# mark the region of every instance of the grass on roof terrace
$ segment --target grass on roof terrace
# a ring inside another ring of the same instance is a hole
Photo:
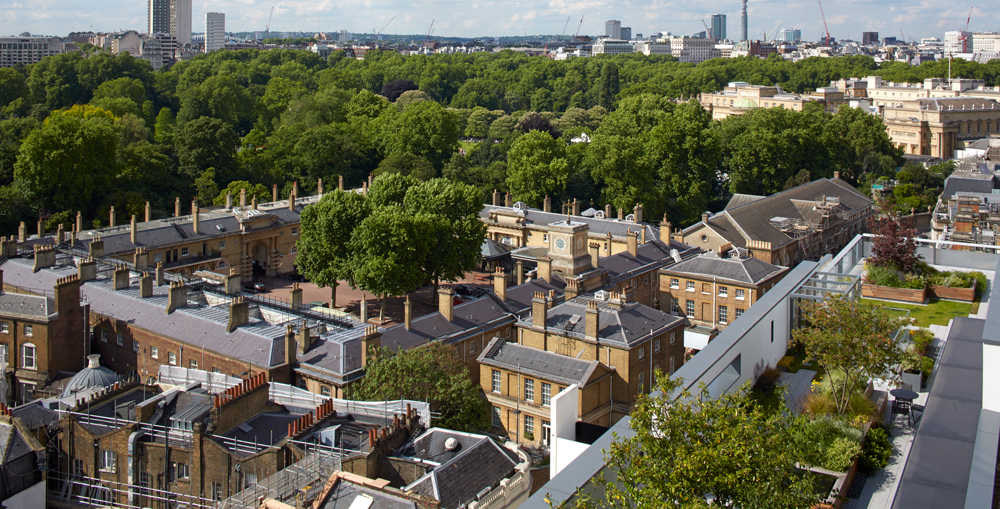
[[[971,303],[934,299],[930,299],[928,305],[917,305],[871,299],[860,299],[861,302],[872,306],[877,305],[896,309],[887,309],[886,311],[895,316],[903,317],[906,313],[898,310],[903,309],[910,311],[909,317],[917,320],[915,325],[925,328],[932,324],[946,326],[950,320],[957,316],[967,316],[978,311],[979,303],[979,296],[976,301]]]

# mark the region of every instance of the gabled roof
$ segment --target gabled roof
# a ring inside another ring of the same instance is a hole
[[[991,194],[995,188],[1000,188],[1000,179],[990,174],[985,174],[969,172],[955,172],[945,179],[943,195],[945,199],[952,198],[956,193],[963,192]]]
[[[589,301],[598,302],[599,319],[599,338],[601,342],[610,342],[629,348],[651,337],[651,333],[657,333],[675,326],[686,320],[639,303],[628,303],[620,307],[591,297],[581,296],[553,307],[547,311],[546,326],[550,333],[581,338],[585,338],[585,316]],[[532,317],[528,315],[519,322],[518,326],[531,327]]]
[[[504,322],[513,323],[515,319],[505,306],[492,293],[480,298],[457,305],[454,309],[454,319],[449,322],[439,311],[414,319],[409,330],[402,324],[387,329],[382,335],[381,346],[395,350],[408,349],[436,340],[443,340],[450,343],[498,326]]]
[[[560,214],[532,208],[517,209],[513,207],[497,206],[486,204],[480,212],[480,218],[485,221],[489,220],[490,211],[503,211],[509,213],[522,213],[527,225],[533,225],[546,226],[552,223],[563,221],[567,218],[566,214]],[[582,216],[572,216],[574,222],[586,223],[589,228],[589,235],[593,236],[597,235],[603,236],[610,232],[613,237],[623,237],[631,230],[638,230],[639,225],[635,222],[606,218],[602,219]],[[659,229],[649,224],[642,223],[642,227],[646,229],[647,238],[658,238]],[[631,215],[631,210],[625,213]]]
[[[584,386],[601,364],[595,360],[585,361],[551,352],[523,346],[506,341],[501,338],[494,338],[479,356],[478,361],[482,364],[518,372],[527,375],[568,385],[577,384]]]
[[[745,194],[735,193],[724,208],[726,210],[749,203],[765,198],[764,196]]]
[[[637,246],[635,257],[626,251],[599,260],[599,267],[607,271],[611,278],[611,282],[615,283],[620,279],[633,277],[632,272],[645,267],[663,263],[674,263],[670,251],[675,250],[681,255],[697,250],[697,248],[672,240],[667,244],[657,239]]]
[[[740,258],[736,257],[720,258],[711,253],[694,257],[663,270],[666,274],[691,275],[703,278],[716,278],[754,285],[788,270],[788,268],[774,265],[752,257]]]

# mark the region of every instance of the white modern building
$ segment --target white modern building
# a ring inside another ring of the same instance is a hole
[[[1000,51],[1000,33],[994,32],[978,32],[971,35],[972,43],[972,49],[973,53],[978,53],[995,52]]]
[[[634,43],[634,53],[641,53],[648,56],[651,55],[664,55],[668,56],[672,55],[671,51],[671,47],[669,43],[665,43],[650,41],[638,41]]]
[[[801,30],[792,28],[786,28],[781,30],[779,35],[778,40],[786,42],[797,42],[801,41]]]
[[[76,48],[74,44],[57,37],[44,37],[30,36],[28,37],[0,37],[0,67],[10,67],[18,65],[25,65],[35,63],[47,56],[61,54],[68,50],[73,52]]]
[[[621,21],[617,20],[608,20],[605,24],[605,36],[612,39],[621,39]]]
[[[592,45],[592,54],[612,54],[610,55],[632,53],[633,51],[633,46],[630,42],[620,39],[606,38],[602,38]]]
[[[216,50],[225,48],[225,13],[209,12],[205,14],[205,27],[204,44],[206,53]]]
[[[712,58],[717,58],[721,57],[721,52],[716,49],[714,40],[706,38],[680,37],[669,37],[658,40],[658,42],[669,44],[672,55],[681,62],[699,63]]]
[[[972,42],[972,33],[965,31],[950,31],[945,32],[944,47],[945,54],[952,54],[967,53],[971,52]]]
[[[148,13],[147,28],[149,34],[167,33],[174,37],[181,46],[191,44],[192,22],[192,0],[147,0]]]

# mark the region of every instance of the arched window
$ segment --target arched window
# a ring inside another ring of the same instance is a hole
[[[36,354],[36,346],[32,343],[23,343],[21,349],[21,367],[27,369],[37,369]]]
[[[297,247],[296,245],[292,245],[290,249],[290,254],[296,254],[297,252]]]

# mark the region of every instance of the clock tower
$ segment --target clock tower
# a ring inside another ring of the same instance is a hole
[[[548,250],[548,255],[551,259],[552,269],[570,276],[584,273],[593,269],[591,258],[587,248],[589,228],[587,223],[574,221],[568,220],[548,224],[549,245]]]

